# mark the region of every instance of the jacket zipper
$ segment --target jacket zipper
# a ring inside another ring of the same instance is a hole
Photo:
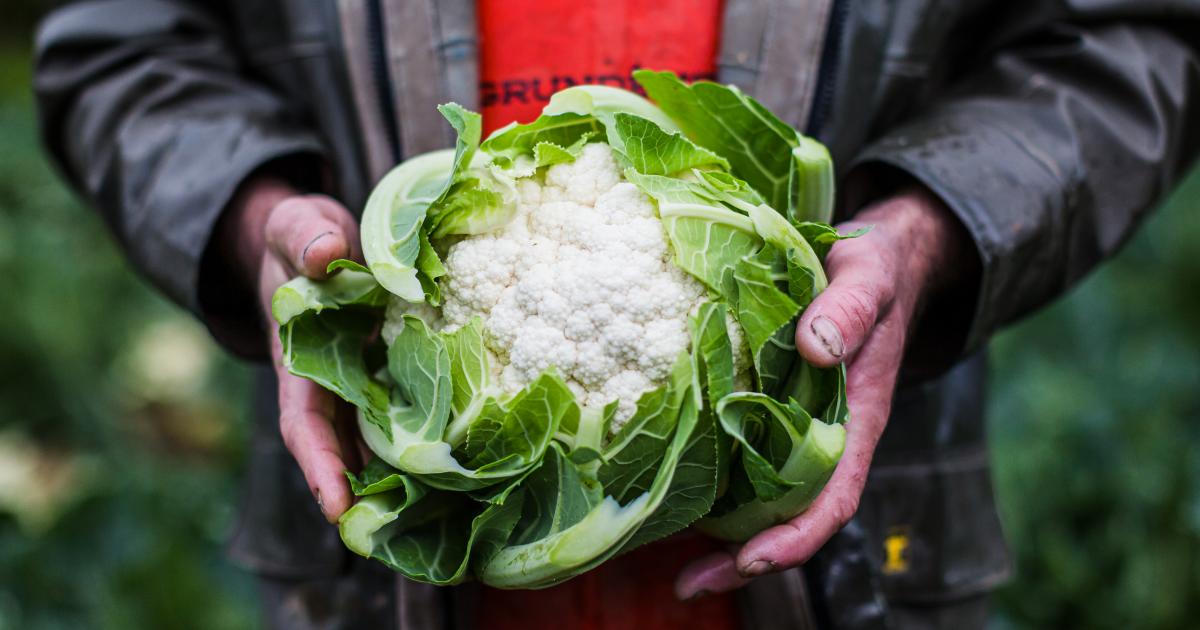
[[[806,127],[806,134],[814,136],[826,123],[833,106],[836,90],[836,82],[840,64],[840,51],[846,23],[848,19],[850,0],[833,0],[828,26],[822,48],[821,59],[814,96],[814,100]]]
[[[380,102],[388,143],[392,151],[394,161],[398,162],[401,155],[400,138],[393,97],[393,88],[387,65],[386,44],[382,15],[381,0],[367,0],[367,16],[368,20],[367,31],[369,54],[369,63],[372,77]]]

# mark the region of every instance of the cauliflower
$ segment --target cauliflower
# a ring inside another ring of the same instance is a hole
[[[496,588],[541,588],[562,582],[620,553],[694,524],[710,535],[738,542],[805,510],[832,474],[843,451],[849,414],[843,369],[807,365],[783,344],[801,312],[828,284],[820,253],[840,236],[831,225],[834,173],[827,149],[790,128],[736,88],[701,82],[690,86],[671,74],[640,70],[634,77],[657,104],[634,93],[606,86],[574,86],[555,94],[536,121],[502,127],[483,139],[481,116],[451,102],[438,108],[459,136],[454,147],[408,158],[385,176],[370,195],[361,220],[363,264],[342,260],[328,279],[295,278],[276,291],[271,310],[280,326],[284,365],[356,406],[361,437],[375,457],[350,483],[359,500],[338,522],[346,547],[417,581],[449,586],[471,578]],[[636,416],[640,397],[664,391],[653,413]],[[428,528],[461,534],[464,545],[421,534]],[[616,409],[611,424],[601,411]]]
[[[383,337],[390,343],[402,326],[401,314],[416,314],[439,330],[456,330],[476,316],[482,317],[487,348],[492,354],[492,370],[502,391],[516,393],[550,366],[556,368],[585,407],[601,408],[615,400],[619,402],[613,424],[614,432],[634,414],[639,396],[666,383],[675,359],[690,346],[688,318],[706,298],[705,286],[671,262],[672,251],[651,199],[624,178],[608,144],[586,144],[575,161],[548,167],[541,182],[534,178],[519,180],[517,212],[512,221],[497,231],[462,239],[450,246],[445,262],[447,283],[440,315],[428,306],[392,298]],[[742,387],[748,389],[749,355],[741,329],[731,317],[727,323]]]

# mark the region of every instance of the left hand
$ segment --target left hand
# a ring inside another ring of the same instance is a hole
[[[797,324],[796,343],[801,356],[815,366],[831,367],[843,362],[847,364],[847,394],[851,413],[845,450],[836,470],[814,503],[804,512],[789,521],[763,531],[734,551],[712,554],[688,564],[676,579],[676,595],[683,600],[738,588],[757,576],[802,565],[851,519],[858,508],[874,450],[887,423],[901,361],[912,324],[927,298],[961,278],[960,268],[970,268],[970,244],[964,229],[937,198],[923,188],[913,188],[863,210],[851,221],[837,226],[843,234],[869,224],[874,227],[862,237],[836,242],[825,261],[830,283],[805,311]]]

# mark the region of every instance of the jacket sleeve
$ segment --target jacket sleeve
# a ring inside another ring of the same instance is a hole
[[[51,156],[76,189],[101,212],[135,266],[176,302],[203,316],[206,309],[200,294],[201,262],[219,215],[245,177],[268,163],[300,160],[320,164],[323,145],[279,95],[246,74],[218,16],[202,3],[161,0],[92,0],[59,8],[41,23],[36,39],[35,86],[42,136]],[[204,291],[221,296],[222,286]]]
[[[1177,35],[1146,20],[1114,21],[1106,19],[1052,22],[985,57],[914,117],[885,133],[855,160],[856,166],[887,166],[919,181],[941,197],[962,222],[975,244],[981,265],[973,315],[967,310],[951,322],[941,321],[934,328],[962,331],[954,348],[930,350],[936,354],[969,352],[983,343],[992,332],[1056,297],[1121,246],[1144,216],[1183,174],[1200,145],[1200,68],[1196,48],[1200,38]]]

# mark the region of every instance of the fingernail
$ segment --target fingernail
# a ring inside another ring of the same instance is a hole
[[[810,327],[812,331],[822,343],[830,354],[836,358],[840,358],[844,352],[844,342],[837,326],[828,318],[824,316],[818,316],[812,320]]]
[[[697,591],[686,598],[685,601],[689,602],[698,600],[708,596],[712,593],[708,590],[702,589]]]
[[[319,508],[324,512],[324,506],[322,497],[320,489],[314,489],[314,495],[315,499]]]
[[[333,231],[327,231],[317,235],[306,245],[302,251],[301,258],[302,263],[306,262],[307,255],[310,248],[318,241],[325,237],[333,234]]]
[[[755,560],[747,565],[740,573],[745,577],[756,577],[773,572],[777,569],[777,565],[773,562],[769,560]]]

